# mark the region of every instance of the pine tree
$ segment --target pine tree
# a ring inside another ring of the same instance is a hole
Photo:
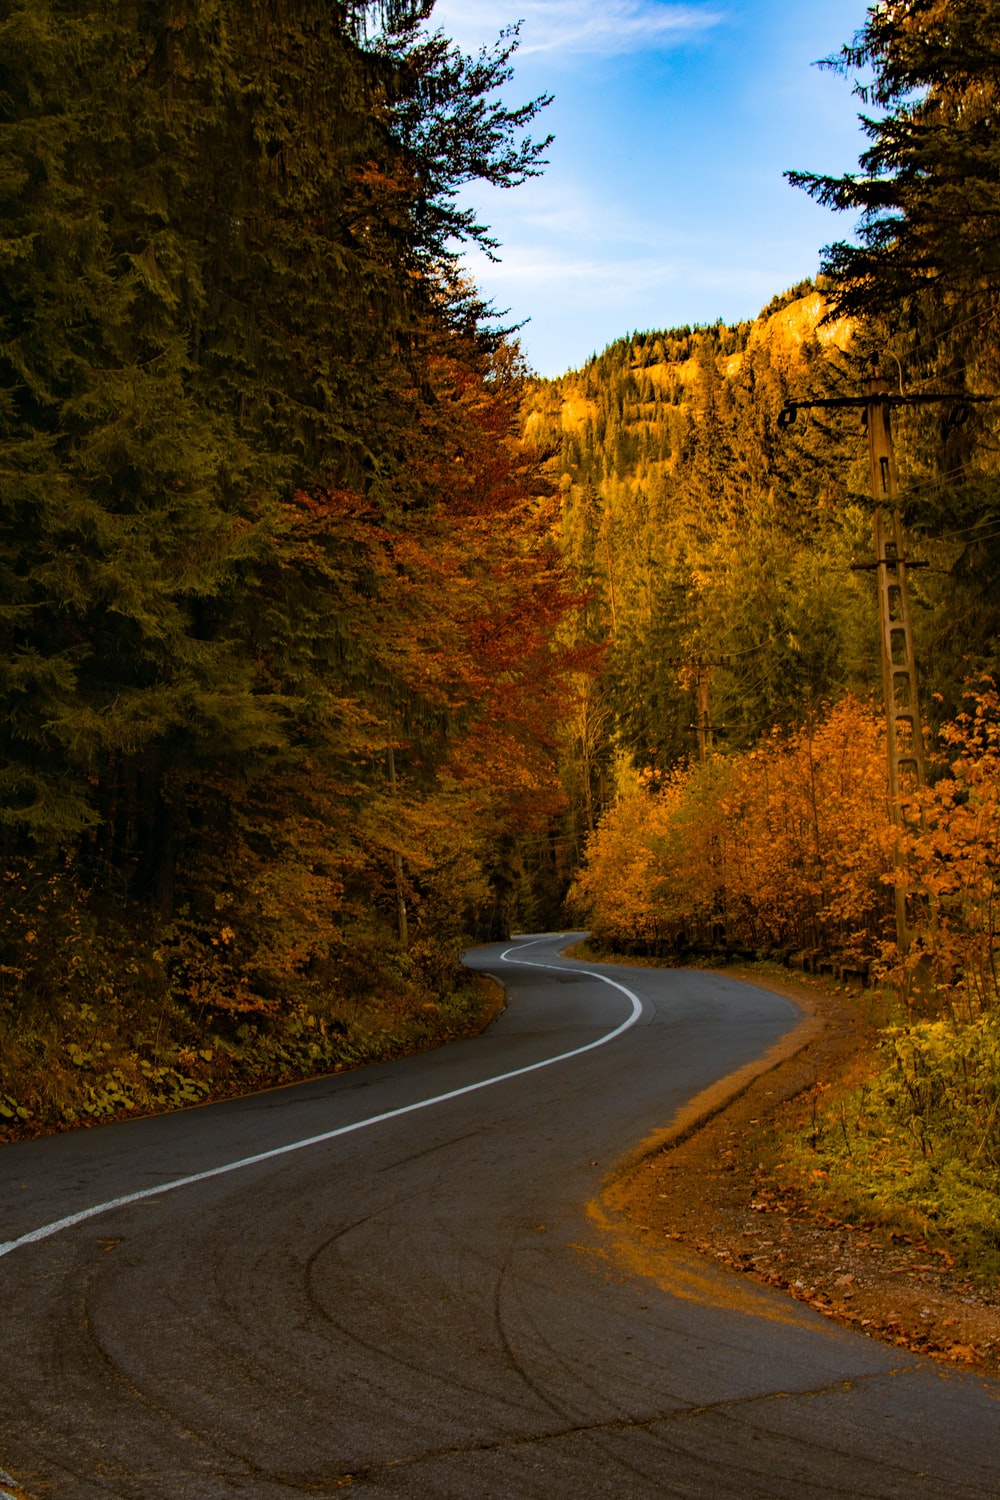
[[[481,306],[455,282],[452,234],[484,238],[484,228],[449,204],[456,185],[476,174],[509,184],[536,170],[542,146],[520,138],[539,103],[512,111],[490,99],[506,75],[512,42],[471,64],[440,39],[422,42],[417,26],[425,7],[400,8],[373,42],[364,41],[364,8],[284,0],[117,0],[110,7],[57,0],[8,0],[0,13],[0,186],[5,212],[0,275],[0,419],[6,454],[0,477],[0,568],[5,583],[0,817],[14,837],[66,839],[98,826],[90,850],[123,870],[137,892],[158,893],[167,908],[185,774],[198,778],[218,762],[255,776],[287,748],[297,715],[310,715],[317,656],[344,671],[348,691],[367,671],[347,647],[352,627],[335,593],[326,601],[333,623],[314,634],[324,608],[292,620],[286,508],[296,491],[350,485],[387,512],[429,503],[417,485],[401,483],[429,396],[422,371],[443,329],[477,329]]]
[[[837,177],[796,171],[788,179],[827,206],[860,213],[859,243],[840,242],[827,248],[824,270],[833,278],[835,306],[848,313],[898,312],[901,304],[918,293],[994,294],[1000,284],[1000,243],[996,232],[1000,198],[1000,6],[992,0],[893,0],[871,8],[855,40],[825,64],[847,74],[871,68],[874,80],[856,87],[863,103],[879,112],[861,117],[871,144],[861,157],[861,173]]]

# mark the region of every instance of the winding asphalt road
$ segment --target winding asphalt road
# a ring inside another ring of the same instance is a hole
[[[783,998],[714,973],[597,967],[559,958],[565,934],[475,950],[468,961],[506,982],[510,1007],[481,1037],[398,1062],[195,1110],[2,1148],[0,1173],[0,1463],[32,1497],[209,1500],[341,1495],[476,1500],[696,1497],[700,1500],[805,1500],[809,1497],[1000,1497],[1000,1386],[870,1342],[763,1288],[749,1304],[723,1294],[738,1278],[709,1277],[696,1297],[627,1272],[583,1211],[612,1163],[704,1087],[763,1053],[799,1019]]]

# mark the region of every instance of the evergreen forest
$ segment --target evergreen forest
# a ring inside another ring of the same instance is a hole
[[[463,942],[507,930],[518,842],[551,816],[560,796],[550,748],[566,675],[587,659],[557,633],[572,600],[537,456],[521,439],[516,421],[525,377],[516,351],[457,269],[463,244],[492,245],[488,229],[455,198],[467,180],[514,186],[539,170],[547,143],[530,132],[544,99],[510,109],[500,102],[514,38],[471,60],[422,23],[428,7],[299,0],[115,0],[115,4],[12,0],[0,6],[0,425],[0,624],[2,905],[0,909],[0,1111],[13,1128],[100,1118],[389,1054],[454,1033],[475,1021],[485,1000],[457,967]]]

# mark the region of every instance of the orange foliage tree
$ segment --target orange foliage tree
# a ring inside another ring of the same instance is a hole
[[[872,952],[887,939],[891,908],[886,883],[892,867],[893,832],[886,803],[884,738],[879,716],[871,706],[849,695],[814,724],[774,735],[756,750],[642,780],[603,818],[570,896],[573,908],[591,927],[597,938],[616,945],[675,947],[689,940],[722,941],[749,948],[824,948],[854,955]]]
[[[938,1001],[955,1009],[957,1019],[971,1020],[996,1007],[998,996],[997,948],[1000,943],[1000,694],[991,678],[970,687],[966,699],[969,706],[940,732],[946,763],[940,775],[921,794],[923,829],[907,833],[902,841],[909,880],[928,894],[931,919],[925,923],[909,960],[910,967],[922,961],[929,962]]]
[[[559,642],[558,627],[573,602],[554,542],[536,453],[518,440],[515,421],[521,381],[506,349],[490,360],[452,338],[423,366],[425,416],[390,493],[365,497],[343,489],[294,496],[258,570],[254,616],[238,623],[258,645],[256,672],[261,715],[284,724],[272,753],[262,753],[252,774],[212,766],[177,788],[179,910],[172,921],[174,981],[192,1002],[220,1011],[269,1010],[290,998],[351,991],[386,978],[386,962],[434,989],[470,932],[506,918],[497,908],[498,863],[506,846],[545,827],[561,801],[554,745],[567,677],[586,655]],[[409,913],[407,957],[388,959],[400,889]]]

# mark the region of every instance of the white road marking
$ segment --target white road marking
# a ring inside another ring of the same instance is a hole
[[[0,1258],[21,1247],[41,1241],[109,1211],[274,1159],[477,1091],[584,1054],[614,1040],[635,1025],[643,1013],[642,1001],[626,986],[597,972],[509,957],[552,935],[504,950],[500,957],[504,962],[550,970],[583,974],[618,990],[632,1002],[632,1013],[615,1029],[596,1040],[559,1055],[304,1139],[201,1172],[188,1175],[98,1204],[42,1226],[15,1239],[0,1244]]]

